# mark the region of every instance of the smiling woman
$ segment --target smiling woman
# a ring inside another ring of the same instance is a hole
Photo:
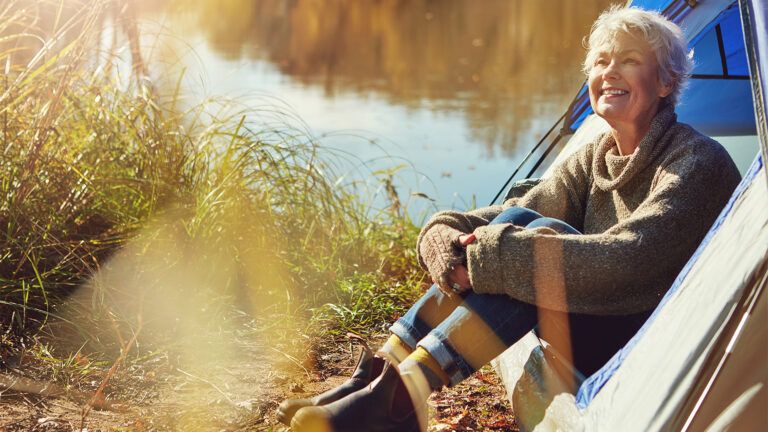
[[[674,107],[690,67],[680,29],[657,13],[638,9],[612,8],[602,14],[593,27],[585,68],[588,73],[591,106],[612,128],[570,156],[549,176],[523,196],[501,204],[464,213],[448,211],[435,214],[422,229],[418,241],[419,262],[436,284],[391,328],[392,336],[380,351],[381,373],[370,374],[356,386],[334,390],[321,400],[287,401],[281,406],[282,421],[291,419],[293,430],[376,431],[424,430],[427,397],[434,391],[461,382],[536,327],[564,360],[586,376],[596,371],[638,330],[697,246],[738,182],[740,174],[721,145],[678,121]]]
[[[590,100],[595,112],[610,124],[621,155],[628,155],[633,153],[650,126],[652,120],[665,100],[675,105],[692,66],[692,62],[684,49],[686,45],[681,30],[659,16],[655,21],[645,20],[640,10],[613,8],[610,14],[604,14],[596,21],[589,39],[589,50],[583,67],[587,74]],[[667,38],[658,37],[666,31]]]

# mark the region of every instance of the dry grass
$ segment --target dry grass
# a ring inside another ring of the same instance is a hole
[[[303,357],[309,341],[350,331],[370,333],[404,310],[421,288],[422,273],[416,268],[413,247],[418,230],[403,211],[387,171],[379,174],[388,184],[388,207],[376,210],[358,182],[339,179],[339,156],[323,150],[320,142],[290,112],[273,105],[245,108],[227,102],[181,109],[179,91],[162,95],[153,85],[139,48],[137,29],[128,7],[108,0],[12,0],[0,6],[0,64],[5,65],[0,94],[0,320],[4,328],[2,337],[4,398],[23,402],[44,416],[51,398],[60,398],[79,408],[80,420],[69,411],[60,424],[77,428],[98,423],[94,408],[116,412],[120,422],[142,417],[142,408],[161,399],[171,383],[192,382],[204,389],[189,394],[167,409],[182,416],[165,422],[170,430],[194,423],[182,413],[197,411],[204,418],[211,411],[208,393],[212,390],[236,407],[244,390],[228,390],[237,380],[221,379],[221,368],[264,362],[255,372],[262,373],[284,361],[312,370]],[[128,67],[120,61],[121,44],[104,42],[108,28],[120,31],[132,57]],[[256,389],[254,394],[267,394],[275,376],[263,376]],[[15,421],[8,430],[29,424]],[[238,381],[251,376],[236,372]]]

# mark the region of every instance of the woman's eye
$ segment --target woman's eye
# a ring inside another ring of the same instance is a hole
[[[604,66],[608,64],[608,63],[607,59],[601,58],[600,58],[595,61],[595,65]]]
[[[636,59],[632,58],[626,58],[624,61],[625,64],[637,64],[639,63]]]

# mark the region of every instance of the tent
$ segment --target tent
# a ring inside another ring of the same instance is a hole
[[[768,296],[768,169],[765,164],[768,147],[765,86],[768,81],[768,7],[763,0],[634,0],[629,5],[658,10],[681,26],[694,53],[696,67],[678,112],[680,120],[716,137],[742,137],[731,154],[747,148],[754,160],[743,173],[743,179],[714,225],[644,326],[604,367],[588,378],[572,371],[578,382],[575,390],[562,379],[562,371],[567,369],[533,333],[501,355],[493,364],[502,376],[515,411],[524,429],[605,431],[706,430],[760,430],[768,428]],[[559,124],[559,131],[545,147],[537,146],[514,173],[528,177],[555,164],[607,127],[592,112],[583,86]]]

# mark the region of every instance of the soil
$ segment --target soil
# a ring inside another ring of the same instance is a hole
[[[360,348],[348,339],[327,339],[306,343],[309,348],[305,359],[300,360],[285,346],[271,347],[263,343],[239,343],[238,356],[222,356],[219,362],[201,362],[196,366],[167,354],[150,355],[123,365],[108,382],[105,390],[106,398],[100,409],[92,409],[84,416],[84,408],[106,376],[108,367],[84,358],[69,358],[66,364],[53,366],[40,356],[30,356],[10,362],[0,373],[0,378],[15,385],[0,392],[0,432],[25,431],[289,431],[275,418],[275,409],[282,399],[310,396],[342,383],[354,368]],[[430,431],[514,431],[518,430],[503,388],[496,373],[487,367],[459,385],[433,395],[430,400]],[[386,339],[384,335],[368,339],[371,347],[379,345]]]

